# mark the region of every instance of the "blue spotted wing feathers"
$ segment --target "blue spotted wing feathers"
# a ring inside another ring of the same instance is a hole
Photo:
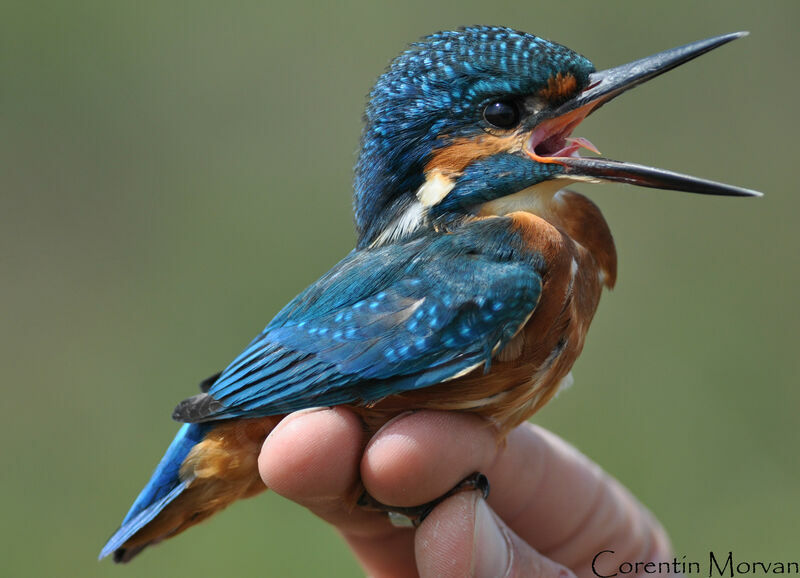
[[[175,411],[176,420],[201,421],[279,414],[315,406],[373,402],[391,394],[433,385],[480,366],[488,367],[491,357],[512,338],[532,313],[541,294],[542,256],[528,251],[507,218],[494,218],[469,224],[452,233],[433,237],[422,236],[397,244],[353,252],[288,305],[220,376],[207,392],[185,401]]]

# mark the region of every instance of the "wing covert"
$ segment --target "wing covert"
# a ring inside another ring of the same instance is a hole
[[[523,246],[518,234],[508,228],[505,218],[473,223],[456,233],[419,239],[378,249],[354,252],[287,306],[259,336],[223,372],[207,392],[183,402],[175,411],[176,420],[205,421],[245,416],[251,417],[284,413],[308,407],[375,401],[390,394],[432,385],[484,364],[487,368],[493,355],[509,341],[532,314],[541,293],[543,260]]]

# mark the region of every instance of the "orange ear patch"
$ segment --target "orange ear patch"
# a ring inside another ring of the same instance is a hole
[[[470,164],[478,159],[509,151],[518,150],[521,146],[521,138],[519,134],[514,134],[507,136],[498,136],[486,134],[473,138],[464,138],[456,139],[448,146],[442,147],[433,151],[431,159],[425,167],[425,172],[437,170],[444,174],[460,173]]]
[[[559,71],[555,76],[551,76],[548,80],[547,86],[539,91],[540,96],[551,102],[561,102],[574,95],[577,91],[577,79],[571,74],[562,75]]]

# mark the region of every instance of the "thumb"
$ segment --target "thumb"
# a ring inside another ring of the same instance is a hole
[[[512,532],[492,510],[478,492],[463,492],[449,498],[435,508],[418,529],[415,536],[415,551],[417,566],[421,577],[464,577],[487,578],[521,576],[543,578],[568,578],[576,576],[571,570],[543,556]]]

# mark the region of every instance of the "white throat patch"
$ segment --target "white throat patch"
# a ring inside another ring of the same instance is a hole
[[[559,191],[577,180],[571,177],[557,177],[536,184],[520,191],[483,203],[478,209],[478,214],[484,216],[500,216],[519,211],[528,212],[545,218],[549,212],[548,208],[553,201],[559,202]]]

